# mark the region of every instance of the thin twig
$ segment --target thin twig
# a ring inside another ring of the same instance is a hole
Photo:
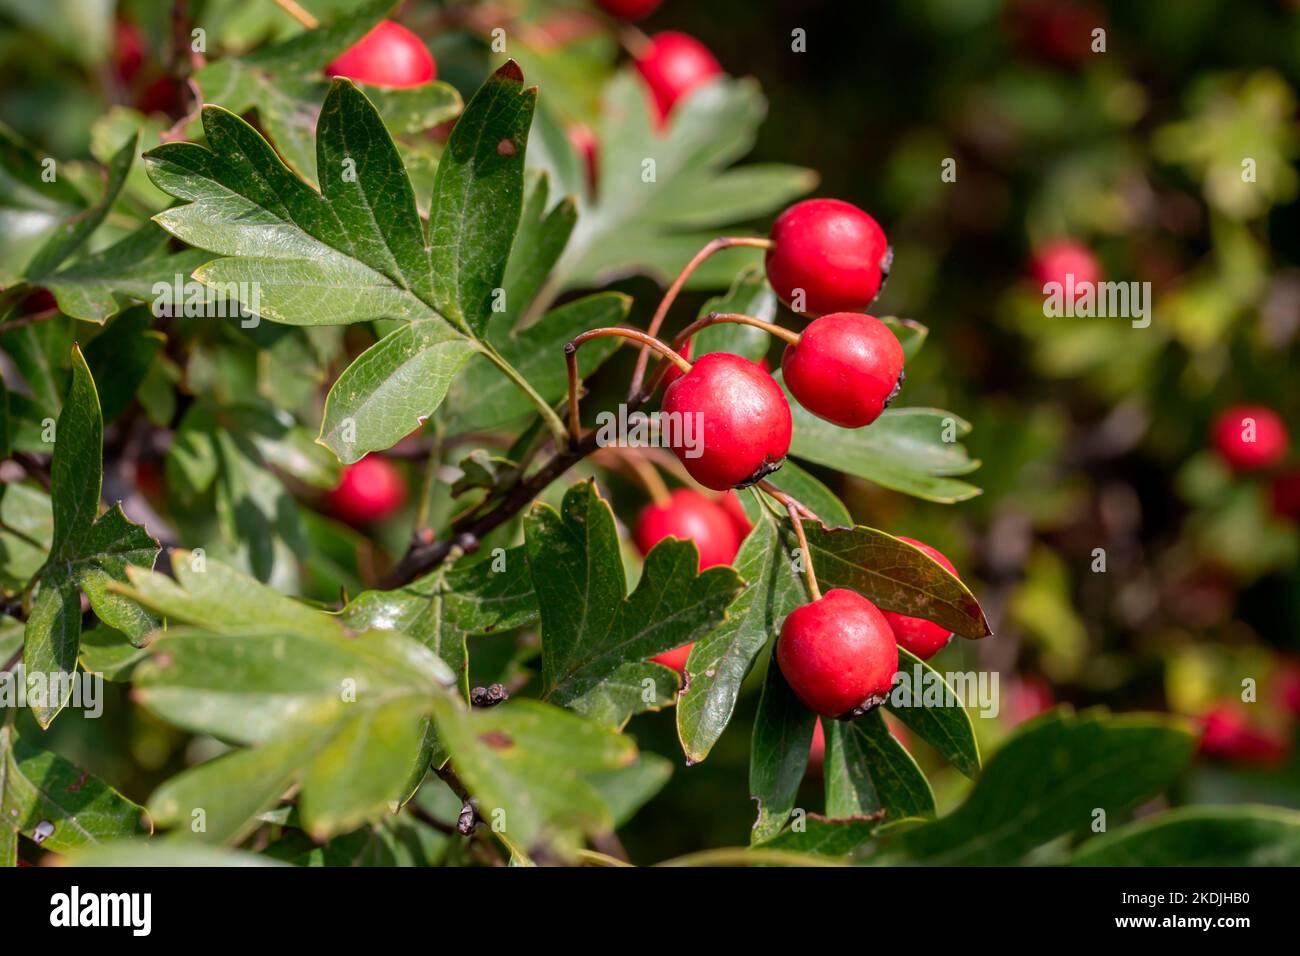
[[[583,332],[564,346],[568,378],[568,397],[569,419],[568,428],[571,445],[575,445],[581,439],[581,427],[578,390],[580,380],[577,365],[577,351],[586,342],[599,337],[619,337],[640,343],[645,350],[653,349],[674,363],[683,374],[691,372],[691,364],[651,333],[624,327],[602,327]]]
[[[646,331],[651,336],[657,336],[669,310],[688,279],[701,264],[715,253],[728,248],[743,246],[763,248],[770,248],[772,244],[770,240],[757,237],[720,237],[709,242],[689,261],[666,291]],[[650,354],[649,348],[643,348],[639,355],[629,389],[629,400],[640,392],[648,365]]]
[[[292,16],[301,24],[308,29],[314,29],[319,26],[319,20],[293,0],[273,0],[279,7]]]

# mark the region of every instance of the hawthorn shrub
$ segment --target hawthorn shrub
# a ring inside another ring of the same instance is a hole
[[[1195,750],[1190,726],[1170,716],[1053,710],[1024,725],[983,765],[970,696],[927,660],[951,638],[995,641],[979,603],[944,556],[922,542],[858,524],[823,477],[842,473],[933,504],[956,505],[977,495],[961,416],[907,403],[906,368],[927,341],[922,322],[866,313],[892,263],[884,228],[848,202],[798,201],[816,182],[808,169],[740,165],[765,109],[755,83],[729,77],[697,40],[662,33],[601,88],[597,124],[576,137],[508,59],[465,102],[383,0],[241,53],[190,59],[189,106],[169,120],[120,109],[95,129],[102,168],[48,158],[3,129],[0,174],[27,227],[3,224],[0,554],[6,706],[0,730],[0,864],[52,853],[82,863],[499,864],[620,862],[617,832],[670,778],[710,758],[748,685],[759,693],[750,746],[751,846],[709,848],[697,862],[803,863],[830,858],[895,862],[1231,863],[1296,834],[1288,814],[1182,809],[1131,822],[1132,811],[1170,789]],[[676,761],[638,747],[638,715],[673,708],[679,745]],[[666,286],[643,329],[630,323],[634,302],[610,283],[640,273]],[[141,774],[86,772],[110,722]],[[674,338],[663,327],[684,288],[718,292]],[[969,782],[938,800],[923,766],[940,762]],[[639,18],[655,4],[601,3],[612,14]],[[107,781],[113,773],[149,784],[129,797]],[[780,213],[770,239],[738,227]],[[632,369],[614,360],[621,343],[638,350]],[[650,430],[638,412],[675,412]],[[809,773],[822,777],[816,804],[807,802]]]

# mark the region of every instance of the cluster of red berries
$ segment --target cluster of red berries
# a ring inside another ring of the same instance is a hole
[[[1219,457],[1235,472],[1242,475],[1257,475],[1275,471],[1286,459],[1289,448],[1289,433],[1283,418],[1273,409],[1257,403],[1230,406],[1220,412],[1211,425],[1211,441]],[[1271,475],[1271,498],[1274,511],[1285,518],[1300,522],[1300,469],[1292,467]]]

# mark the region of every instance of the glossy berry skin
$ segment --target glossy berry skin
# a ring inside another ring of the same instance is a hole
[[[812,199],[793,204],[776,219],[770,237],[774,244],[766,255],[766,270],[769,281],[779,298],[787,305],[801,313],[819,315],[837,312],[864,311],[876,297],[889,270],[892,255],[884,232],[873,217],[850,203],[834,199]],[[802,302],[796,300],[800,288],[803,292]]]
[[[1240,405],[1225,409],[1215,420],[1212,427],[1212,441],[1218,453],[1230,467],[1237,471],[1251,471],[1272,467],[1286,456],[1289,438],[1287,428],[1278,414],[1266,406],[1252,405]],[[1253,437],[1248,429],[1253,421]]]
[[[800,606],[787,616],[777,643],[776,656],[782,673],[793,692],[809,709],[826,718],[856,717],[885,701],[898,667],[897,641],[882,613],[871,602],[851,590],[832,589],[819,600]]]
[[[1279,763],[1285,759],[1290,749],[1287,742],[1251,726],[1237,708],[1228,702],[1212,707],[1202,718],[1202,735],[1200,741],[1200,752],[1209,757],[1243,764],[1270,765]]]
[[[667,362],[662,379],[664,390],[683,375],[679,368],[672,362]],[[693,339],[688,339],[678,351],[681,356],[689,362],[693,360],[694,343]]]
[[[904,362],[903,349],[898,339],[884,323],[874,317],[854,312],[837,312],[814,320],[801,335],[797,345],[788,345],[783,353],[782,366],[785,381],[791,392],[803,407],[819,417],[846,428],[863,427],[875,421],[900,388]]]
[[[691,489],[682,488],[672,491],[669,503],[648,505],[641,511],[636,523],[634,539],[639,552],[644,556],[664,538],[673,537],[694,542],[699,552],[699,570],[729,564],[734,560],[740,541],[730,517],[720,504]]]
[[[673,649],[652,657],[651,661],[670,668],[680,674],[684,674],[687,661],[694,643]]]
[[[1102,280],[1103,275],[1100,263],[1095,254],[1086,246],[1074,240],[1058,239],[1042,245],[1035,253],[1030,264],[1030,274],[1040,288],[1049,283],[1059,283],[1064,289],[1069,287],[1068,277],[1073,275],[1073,286],[1082,294],[1081,283],[1096,283]]]
[[[735,354],[717,352],[703,355],[687,373],[667,387],[661,410],[692,430],[693,442],[675,441],[673,450],[694,480],[708,488],[719,491],[752,483],[777,470],[788,452],[792,433],[792,418],[787,399],[773,378],[754,363]]]
[[[627,20],[639,20],[653,13],[661,4],[663,0],[596,0],[596,5],[612,16]]]
[[[689,35],[673,31],[666,31],[653,35],[635,60],[635,66],[651,92],[659,121],[663,122],[677,103],[696,89],[724,72],[720,64],[707,47]]]
[[[392,88],[414,87],[433,81],[436,76],[436,64],[433,57],[417,35],[398,23],[386,20],[381,22],[354,45],[329,64],[325,71],[328,76],[347,77],[357,82]]]
[[[362,524],[376,521],[395,513],[405,503],[407,491],[405,481],[396,466],[385,458],[368,456],[344,469],[339,486],[328,497],[329,508],[336,517],[351,523]]]
[[[945,646],[952,637],[952,632],[931,621],[888,611],[882,611],[892,630],[899,645],[923,660],[927,660]],[[919,541],[899,535],[899,539],[917,548],[939,563],[956,577],[957,573],[951,562],[939,551]]]

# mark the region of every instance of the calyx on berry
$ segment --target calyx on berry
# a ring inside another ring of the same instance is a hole
[[[888,611],[881,611],[890,625],[898,644],[922,660],[927,660],[945,646],[952,637],[952,632],[931,621]],[[902,536],[897,536],[903,541],[915,547],[940,564],[956,577],[957,573],[951,562],[939,551],[917,540]]]
[[[1252,471],[1271,467],[1284,459],[1288,450],[1289,438],[1287,427],[1280,416],[1273,409],[1260,405],[1237,405],[1223,410],[1215,420],[1212,427],[1212,439],[1217,451],[1230,467],[1237,471]]]
[[[695,443],[675,442],[673,450],[693,479],[708,488],[719,491],[753,484],[780,468],[788,452],[792,434],[792,417],[786,397],[773,378],[756,364],[735,354],[718,352],[705,354],[665,391],[661,409],[687,427],[697,429]]]
[[[862,427],[875,421],[902,388],[904,357],[901,343],[885,324],[875,317],[855,312],[837,312],[818,318],[808,325],[796,343],[787,346],[782,359],[784,380],[794,396],[804,408],[821,418],[846,428]]]
[[[401,473],[393,463],[381,457],[370,455],[345,468],[339,486],[327,496],[330,509],[335,516],[350,523],[361,524],[377,521],[394,513],[405,504],[407,490],[405,481]]]
[[[671,537],[694,542],[699,552],[699,569],[730,564],[734,559],[741,540],[730,516],[722,505],[691,489],[679,488],[672,492],[667,502],[649,504],[639,513],[634,532],[634,541],[643,557],[664,538]]]
[[[796,203],[777,217],[770,234],[772,245],[766,255],[766,275],[779,298],[797,312],[819,315],[849,311],[864,311],[876,297],[893,260],[884,231],[868,213],[847,202],[834,199],[813,199]]]
[[[898,645],[889,625],[878,607],[852,590],[832,589],[823,596],[790,612],[783,624],[776,648],[778,666],[793,692],[809,709],[826,718],[851,718],[860,716],[887,700],[898,665]]]
[[[357,82],[386,87],[401,88],[418,86],[433,81],[436,76],[436,63],[428,49],[415,33],[396,22],[385,20],[378,24],[360,40],[328,65],[325,72],[329,76],[347,77]]]
[[[663,31],[652,36],[635,58],[635,65],[650,91],[661,123],[666,119],[675,105],[696,89],[724,72],[718,61],[706,47],[692,36],[677,31]]]

